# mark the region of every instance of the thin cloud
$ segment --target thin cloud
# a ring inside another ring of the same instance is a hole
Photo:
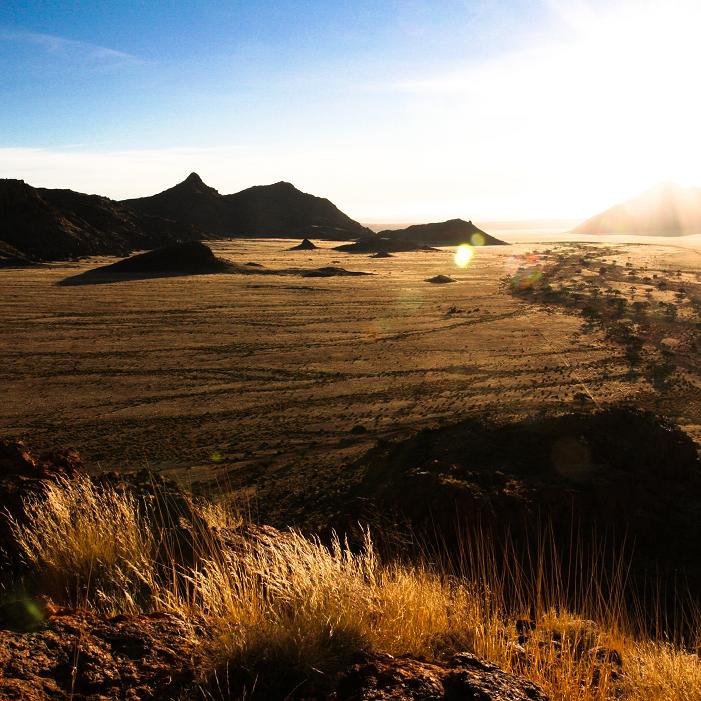
[[[133,54],[86,42],[49,34],[27,31],[16,31],[0,30],[0,40],[27,43],[42,47],[48,53],[66,56],[78,56],[83,60],[87,59],[98,63],[112,65],[137,65],[146,64],[145,60]]]

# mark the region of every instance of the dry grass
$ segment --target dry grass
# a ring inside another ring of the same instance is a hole
[[[97,489],[88,477],[81,476],[73,479],[60,479],[46,484],[43,493],[24,500],[25,517],[21,525],[10,516],[15,538],[27,562],[33,569],[42,589],[53,596],[82,605],[88,604],[104,613],[135,612],[142,608],[146,593],[153,586],[158,535],[150,528],[136,498],[131,494],[106,487]]]
[[[292,531],[242,529],[221,535],[221,527],[236,520],[220,508],[201,508],[198,514],[213,521],[209,535],[199,528],[195,562],[163,561],[164,534],[155,532],[136,499],[125,491],[93,485],[87,477],[48,485],[44,494],[26,502],[26,520],[12,524],[38,589],[48,585],[52,596],[77,597],[80,604],[111,613],[153,609],[168,610],[192,622],[192,635],[198,637],[211,660],[209,675],[228,666],[250,671],[252,679],[262,674],[294,677],[331,672],[343,666],[355,652],[368,651],[436,657],[466,648],[540,684],[555,701],[605,701],[613,698],[658,701],[701,698],[701,665],[698,657],[673,644],[633,638],[634,621],[627,621],[619,598],[614,613],[595,623],[556,606],[536,606],[535,629],[519,639],[517,620],[522,611],[504,604],[504,573],[496,570],[483,542],[480,556],[466,553],[474,568],[469,576],[449,576],[443,568],[382,562],[367,534],[362,548],[354,551],[337,537],[329,546]],[[555,603],[560,594],[550,578],[542,577],[539,591],[523,592],[535,601]]]

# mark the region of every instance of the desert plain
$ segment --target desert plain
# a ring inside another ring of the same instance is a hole
[[[336,252],[327,241],[312,251],[289,251],[291,240],[235,240],[210,244],[217,256],[239,263],[253,262],[272,268],[339,266],[371,276],[319,278],[219,274],[119,281],[111,284],[56,286],[63,279],[115,259],[97,258],[0,271],[0,343],[2,348],[0,432],[25,438],[39,449],[62,445],[78,448],[92,470],[154,469],[201,491],[243,500],[248,510],[268,523],[288,524],[301,517],[311,496],[343,488],[344,468],[380,440],[396,440],[418,430],[478,415],[507,419],[626,401],[670,416],[701,445],[701,366],[695,344],[701,333],[701,243],[696,236],[667,242],[530,242],[479,248],[466,268],[456,266],[453,249],[401,253],[382,259]],[[596,299],[624,298],[629,309],[638,301],[647,322],[638,324],[634,314],[623,321],[641,336],[642,356],[663,356],[674,364],[661,379],[632,356],[614,332],[556,294],[551,300],[533,296],[519,281],[533,276],[579,298],[594,290]],[[449,275],[453,283],[433,285],[425,280],[436,275]],[[651,313],[662,306],[666,315]]]

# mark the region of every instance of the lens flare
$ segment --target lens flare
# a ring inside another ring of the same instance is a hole
[[[474,248],[469,244],[463,244],[458,247],[454,257],[455,264],[459,267],[463,268],[467,267],[473,258],[474,254]]]
[[[473,246],[483,246],[485,243],[485,238],[480,232],[476,232],[470,236],[470,241]]]

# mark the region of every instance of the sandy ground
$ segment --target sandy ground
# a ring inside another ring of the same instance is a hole
[[[60,279],[110,261],[106,259],[0,271],[0,385],[0,434],[24,437],[36,446],[71,445],[81,450],[94,468],[122,469],[146,466],[176,474],[192,482],[216,479],[221,487],[247,494],[254,510],[262,498],[284,498],[284,491],[322,480],[335,481],[344,463],[380,439],[397,437],[419,428],[486,411],[503,417],[579,407],[585,394],[601,405],[651,391],[644,379],[631,377],[623,350],[595,329],[585,332],[582,317],[514,298],[503,283],[535,244],[479,249],[469,268],[456,268],[451,250],[399,254],[387,259],[337,253],[325,242],[323,250],[288,252],[289,240],[218,242],[212,246],[218,255],[242,263],[253,261],[273,267],[336,265],[375,274],[367,277],[323,279],[261,276],[216,275],[122,282],[108,285],[56,287]],[[701,254],[675,244],[617,247],[638,266],[686,270],[693,277],[701,268]],[[451,275],[457,283],[433,286],[424,279],[439,274]]]

